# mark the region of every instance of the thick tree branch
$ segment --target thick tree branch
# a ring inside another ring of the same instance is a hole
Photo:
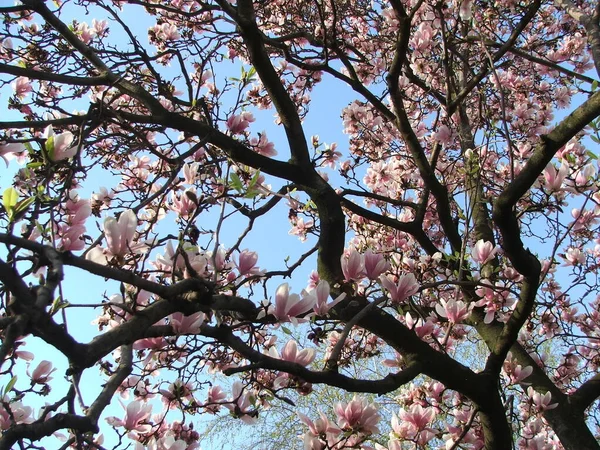
[[[24,76],[32,79],[50,81],[65,84],[81,86],[92,86],[109,85],[110,83],[109,79],[105,76],[89,77],[81,77],[64,75],[52,73],[44,72],[37,70],[31,69],[0,63],[0,72],[17,76]]]
[[[40,120],[32,121],[0,121],[0,129],[42,129],[50,125],[57,127],[61,127],[71,125],[75,125],[80,126],[86,122],[91,118],[87,115],[77,115],[75,116],[57,119]]]
[[[292,157],[292,162],[298,163],[306,167],[310,165],[310,156],[308,150],[308,146],[301,120],[298,114],[297,108],[282,83],[272,64],[271,59],[265,48],[263,37],[257,25],[253,7],[251,0],[238,0],[237,5],[237,14],[234,18],[238,25],[252,63],[277,111],[279,117],[285,130]]]
[[[517,307],[506,324],[501,335],[494,348],[493,352],[496,357],[488,359],[487,369],[498,370],[508,351],[516,340],[519,330],[528,318],[533,308],[541,271],[541,266],[538,259],[523,245],[518,219],[514,210],[515,205],[533,184],[558,150],[593,120],[600,115],[600,93],[597,92],[561,122],[547,135],[542,136],[540,142],[532,155],[514,181],[507,186],[494,203],[492,217],[503,238],[503,249],[513,265],[525,278]]]
[[[595,402],[600,396],[600,374],[596,374],[581,385],[574,393],[569,396],[569,400],[574,409],[579,411],[581,413]]]
[[[72,414],[58,413],[43,421],[38,421],[28,424],[16,424],[3,431],[0,440],[0,450],[11,450],[16,443],[24,439],[32,441],[36,441],[49,436],[58,431],[64,429],[71,429],[76,430],[81,433],[90,432],[97,433],[99,430],[96,423],[88,417]]]

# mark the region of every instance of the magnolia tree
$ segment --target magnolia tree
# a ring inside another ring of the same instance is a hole
[[[293,404],[294,394],[309,395],[319,384],[354,393],[339,403],[317,405],[299,416],[298,439],[289,446],[308,449],[597,449],[600,432],[600,293],[598,288],[600,189],[594,142],[599,142],[600,5],[577,0],[499,1],[361,0],[254,1],[24,0],[0,8],[0,88],[5,108],[0,125],[0,153],[3,163],[0,250],[1,365],[0,449],[40,447],[49,438],[66,448],[198,449],[201,418],[228,414],[250,424],[267,408]],[[313,91],[344,103],[339,112],[310,122]],[[273,247],[282,246],[289,231],[289,259],[269,257]],[[372,394],[386,394],[396,402],[384,413]],[[335,143],[320,139],[333,128],[347,134]],[[251,237],[261,228],[274,236],[269,242]],[[49,360],[50,348],[67,363]],[[94,326],[81,321],[94,311]]]

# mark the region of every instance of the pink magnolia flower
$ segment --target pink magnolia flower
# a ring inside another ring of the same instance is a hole
[[[33,91],[33,89],[29,78],[25,77],[18,77],[11,83],[11,87],[12,87],[15,94],[18,98],[22,99],[29,93]]]
[[[383,255],[374,253],[370,249],[365,252],[364,257],[364,267],[366,276],[371,280],[376,280],[385,272],[390,268],[389,262],[385,259]]]
[[[115,426],[122,427],[131,432],[134,432],[134,437],[138,433],[149,433],[152,429],[152,425],[148,424],[146,420],[150,417],[152,410],[152,406],[151,404],[138,401],[134,401],[129,403],[126,407],[122,404],[122,405],[125,410],[125,416],[122,420],[116,417],[110,417],[106,419],[110,425]]]
[[[42,360],[30,375],[28,370],[27,373],[30,376],[32,384],[44,384],[52,380],[51,374],[56,370],[51,362],[46,360]]]
[[[393,359],[388,358],[382,361],[382,364],[386,366],[387,367],[399,368],[403,367],[405,363],[402,355],[396,351],[395,350],[395,355]]]
[[[307,366],[314,360],[315,356],[315,349],[305,349],[298,351],[297,344],[295,340],[289,340],[281,351],[281,359],[291,362],[299,364],[303,366]]]
[[[209,259],[203,252],[199,250],[197,246],[185,245],[181,252],[176,252],[170,240],[165,247],[165,253],[161,255],[157,255],[156,259],[153,265],[160,270],[171,273],[175,269],[183,273],[184,278],[190,278],[188,267],[194,270],[198,276],[205,276],[208,274],[207,270],[209,263]]]
[[[472,7],[473,1],[471,0],[462,0],[460,4],[459,13],[459,15],[462,20],[467,21],[471,20],[472,16]]]
[[[314,270],[310,272],[308,284],[307,289],[311,290],[317,287],[318,284],[320,280],[320,277],[317,271]]]
[[[256,422],[257,418],[257,413],[253,406],[255,399],[253,395],[245,390],[243,384],[239,381],[233,382],[232,391],[232,397],[225,406],[231,411],[235,418],[239,418],[246,423],[249,424]]]
[[[33,420],[32,413],[33,411],[31,407],[25,406],[20,402],[11,401],[8,397],[5,396],[0,403],[0,430],[6,430],[16,423],[31,423]]]
[[[205,319],[205,314],[201,312],[197,312],[188,316],[187,316],[180,312],[174,313],[170,316],[170,323],[174,331],[178,334],[196,334],[200,332],[201,326]]]
[[[53,128],[50,124],[44,131],[43,136],[46,140],[46,150],[50,159],[56,162],[73,157],[77,152],[77,147],[71,145],[74,139],[74,135],[71,132],[67,131],[57,135],[54,134]]]
[[[227,396],[220,386],[216,385],[212,385],[208,390],[207,399],[205,403],[203,404],[208,412],[212,414],[216,414],[220,409],[220,404],[225,400]]]
[[[584,264],[586,256],[584,252],[583,252],[578,248],[569,247],[564,257],[566,260],[565,265],[569,266],[570,265],[575,266]]]
[[[190,445],[183,439],[178,439],[176,433],[172,430],[167,430],[164,435],[157,439],[153,437],[145,446],[136,441],[135,450],[143,450],[147,449],[156,450],[193,450],[199,448],[197,442]]]
[[[189,163],[185,163],[182,169],[184,177],[184,182],[187,184],[194,184],[198,176],[198,170],[200,165],[199,162],[195,162],[191,164]]]
[[[325,280],[320,280],[315,288],[307,293],[303,293],[307,296],[314,296],[314,303],[313,310],[317,316],[326,316],[331,308],[340,302],[346,297],[345,293],[340,294],[336,299],[329,303],[327,303],[330,293],[330,287],[329,283]]]
[[[349,403],[336,403],[334,410],[337,416],[338,422],[342,429],[351,429],[355,431],[359,431],[366,434],[379,433],[377,425],[380,419],[377,407],[373,404],[369,404],[366,399],[363,399],[355,395]]]
[[[516,305],[516,300],[510,296],[510,292],[505,288],[504,283],[498,281],[493,286],[488,279],[482,279],[479,286],[476,289],[476,293],[481,299],[474,303],[474,306],[480,307],[484,307],[486,314],[484,318],[484,323],[491,323],[500,309],[505,307],[511,309]],[[498,320],[506,321],[508,317],[506,314],[499,314]]]
[[[435,326],[430,317],[427,317],[425,323],[421,317],[416,320],[412,317],[411,312],[407,312],[405,316],[405,322],[407,327],[415,332],[419,338],[423,339],[424,337],[429,335],[434,332]]]
[[[394,283],[389,277],[381,275],[380,280],[383,287],[389,292],[392,302],[398,303],[417,293],[419,288],[419,285],[415,277],[412,273],[411,273],[400,276],[397,283]]]
[[[181,36],[178,30],[176,25],[168,23],[161,23],[163,24],[158,24],[153,27],[153,30],[158,38],[167,41],[173,41],[179,39]]]
[[[110,254],[114,256],[123,256],[130,252],[130,245],[134,243],[134,238],[138,223],[137,215],[131,210],[127,210],[122,212],[118,220],[113,217],[107,217],[104,222],[104,229],[106,240]]]
[[[245,249],[240,252],[237,260],[235,264],[239,272],[240,276],[247,276],[254,275],[262,273],[256,265],[258,258],[258,253]]]
[[[563,162],[560,168],[557,171],[553,164],[549,164],[544,171],[544,176],[545,184],[551,192],[560,191],[563,183],[565,179],[568,174],[568,166]]]
[[[304,443],[304,449],[315,450],[323,450],[328,443],[331,448],[334,448],[334,443],[339,440],[339,436],[342,430],[333,423],[319,410],[319,419],[313,421],[305,415],[299,412],[297,413],[300,419],[310,430],[302,435]]]
[[[221,272],[225,270],[229,270],[232,266],[231,263],[226,261],[227,251],[224,247],[220,246],[215,253],[210,252],[208,253],[209,259],[209,264],[215,272]]]
[[[206,402],[202,403],[207,412],[212,414],[216,414],[221,408],[221,404],[227,397],[227,395],[220,386],[213,385],[208,389],[208,393],[206,397]]]
[[[134,239],[137,227],[138,221],[136,214],[131,210],[123,211],[117,221],[114,217],[107,217],[104,222],[103,228],[108,248],[102,248],[97,246],[90,250],[86,256],[87,259],[100,264],[107,264],[109,257],[122,257],[131,252],[138,253],[142,251],[146,246],[141,243],[136,243]]]
[[[509,380],[510,384],[523,384],[527,385],[527,383],[523,383],[523,380],[530,376],[533,371],[533,366],[528,366],[524,368],[520,365],[516,364],[516,361],[512,360],[512,355],[509,353],[507,357],[507,360],[504,364],[503,369]]]
[[[302,217],[294,219],[293,226],[287,234],[298,236],[301,242],[306,241],[308,231],[312,229],[314,225],[314,220],[303,221],[305,220]]]
[[[328,167],[334,170],[336,163],[342,155],[341,151],[337,151],[337,143],[333,143],[329,146],[325,145],[325,149],[322,153],[323,160],[319,163],[321,167]]]
[[[341,259],[342,273],[343,271],[345,281],[360,281],[365,275],[364,257],[360,254],[354,248],[348,252],[348,255],[342,255]]]
[[[146,358],[142,361],[144,365],[148,365],[155,357],[159,360],[167,355],[166,349],[169,345],[169,341],[168,341],[163,337],[156,337],[152,338],[145,338],[137,340],[133,345],[133,350],[148,350]]]
[[[181,400],[186,400],[190,402],[194,401],[193,394],[193,388],[190,382],[184,383],[182,380],[178,379],[171,383],[170,382],[168,389],[160,389],[159,391],[161,395],[161,401],[166,404],[171,406],[172,408],[177,406],[173,404],[183,401]]]
[[[112,201],[114,194],[112,191],[108,191],[108,189],[104,187],[99,187],[97,192],[92,193],[92,201],[94,206],[102,208],[103,207],[108,207]]]
[[[85,242],[81,238],[84,233],[86,229],[85,226],[78,224],[69,225],[61,226],[57,233],[61,240],[59,247],[60,251],[75,251],[82,250],[85,246]]]
[[[484,264],[491,260],[495,255],[498,251],[499,247],[495,247],[490,241],[478,240],[473,249],[471,254],[474,261],[479,263]]]
[[[434,419],[436,415],[436,410],[432,407],[423,408],[422,404],[414,403],[410,405],[409,410],[401,409],[398,416],[394,412],[391,420],[393,436],[396,436],[402,439],[408,439],[416,441],[419,445],[424,445],[435,435],[435,431],[428,426]]]
[[[68,199],[65,203],[64,207],[68,215],[68,220],[69,224],[83,224],[86,220],[92,213],[92,208],[89,200],[80,198],[76,191],[73,190],[68,193]]]
[[[598,211],[575,208],[571,209],[571,215],[575,220],[572,224],[572,230],[577,231],[587,229],[591,229],[597,222],[598,215]]]
[[[269,308],[269,314],[273,315],[281,322],[291,321],[293,323],[299,323],[297,316],[307,313],[311,309],[312,309],[316,301],[316,298],[312,296],[306,296],[302,298],[297,294],[289,294],[289,283],[283,283],[276,289],[275,304],[276,305]]]
[[[68,200],[60,207],[65,213],[66,218],[65,223],[59,223],[56,233],[61,240],[59,247],[62,251],[70,250],[71,251],[82,250],[85,246],[82,236],[86,230],[85,223],[86,219],[92,214],[92,208],[89,200],[80,198],[77,191],[73,190],[68,193]]]
[[[259,137],[258,139],[254,137],[250,140],[250,144],[256,151],[258,153],[264,156],[271,157],[276,156],[277,152],[274,147],[274,143],[269,141],[268,141],[267,137],[266,132],[263,131],[262,133],[258,133]]]
[[[31,352],[23,350],[17,350],[21,347],[27,344],[23,341],[16,341],[14,345],[15,350],[13,355],[17,357],[17,358],[22,359],[26,361],[31,361],[34,359],[35,355]]]
[[[106,30],[108,24],[107,20],[100,20],[92,19],[92,28],[94,29],[94,33],[99,36],[103,35]]]
[[[130,397],[130,393],[133,392],[138,400],[143,399],[150,399],[155,396],[148,388],[150,383],[148,379],[143,379],[138,376],[132,375],[125,379],[118,389],[118,391],[122,399],[128,400]]]
[[[391,438],[390,439],[385,447],[379,443],[375,443],[375,450],[402,450],[402,442],[398,440]]]
[[[450,299],[447,303],[444,299],[440,299],[441,304],[437,304],[435,308],[437,313],[442,317],[447,318],[449,322],[454,323],[460,323],[470,315],[470,310],[469,306],[462,301],[457,301],[454,299]]]
[[[439,126],[438,130],[432,133],[432,137],[435,142],[438,142],[444,145],[447,145],[451,143],[452,134],[452,130],[446,125],[443,124]]]
[[[20,143],[7,143],[0,145],[0,157],[4,160],[7,168],[9,164],[9,159],[12,159],[16,155],[22,154],[25,150],[25,146]]]
[[[226,123],[229,130],[234,134],[239,134],[245,131],[248,127],[250,123],[256,121],[251,112],[244,111],[239,115],[234,115],[229,118]]]
[[[596,173],[595,167],[591,164],[587,164],[587,165],[577,171],[574,178],[574,183],[576,189],[586,190],[592,187],[593,183],[592,182],[595,177]]]
[[[181,193],[176,195],[175,191],[171,191],[171,195],[170,197],[171,203],[168,208],[177,213],[180,218],[185,219],[189,218],[191,214],[195,212],[198,207],[197,202],[194,200],[196,196],[195,189],[190,188]]]
[[[83,22],[78,24],[76,31],[79,35],[80,38],[84,43],[89,44],[89,43],[93,38],[96,34],[95,30],[94,29],[89,27],[87,23]]]
[[[527,389],[527,393],[531,399],[533,405],[537,410],[538,412],[542,412],[546,410],[553,409],[557,407],[559,403],[551,403],[552,397],[550,390],[544,394],[542,394],[536,391],[531,386]]]

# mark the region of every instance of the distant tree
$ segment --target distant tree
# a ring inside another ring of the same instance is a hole
[[[197,449],[207,415],[228,415],[251,424],[269,408],[294,407],[297,394],[308,395],[292,447],[311,449],[598,449],[600,377],[599,215],[600,197],[597,157],[591,146],[599,142],[600,4],[582,1],[278,0],[64,1],[23,0],[0,8],[0,90],[5,106],[0,125],[0,155],[8,166],[1,178],[0,249],[1,370],[0,449],[44,447],[43,438],[61,439],[60,448],[134,448]],[[323,385],[356,394],[331,405],[310,398],[313,385]],[[342,101],[341,121],[310,108],[313,90],[322,103]],[[330,142],[318,136],[343,129],[349,139]],[[292,290],[283,278],[302,284],[313,269],[306,291]],[[388,414],[368,394],[389,395]],[[49,358],[43,348],[60,352],[68,364]],[[269,256],[289,246],[289,260]],[[254,239],[257,229],[270,237],[268,242]],[[306,243],[291,246],[288,233]],[[88,325],[89,312],[95,312],[95,326]]]

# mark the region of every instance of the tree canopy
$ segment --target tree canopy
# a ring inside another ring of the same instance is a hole
[[[150,0],[24,0],[0,8],[0,93],[4,107],[0,123],[1,191],[0,224],[1,448],[41,448],[53,439],[60,448],[199,449],[202,417],[226,415],[251,425],[270,408],[297,408],[299,394],[310,404],[314,388],[326,386],[354,395],[331,404],[314,397],[311,408],[298,409],[298,438],[288,448],[388,450],[411,449],[598,449],[600,433],[600,297],[598,278],[600,255],[600,182],[595,146],[600,140],[600,3],[575,0],[305,0]],[[384,414],[376,395],[394,399]],[[45,355],[60,354],[63,362]]]

